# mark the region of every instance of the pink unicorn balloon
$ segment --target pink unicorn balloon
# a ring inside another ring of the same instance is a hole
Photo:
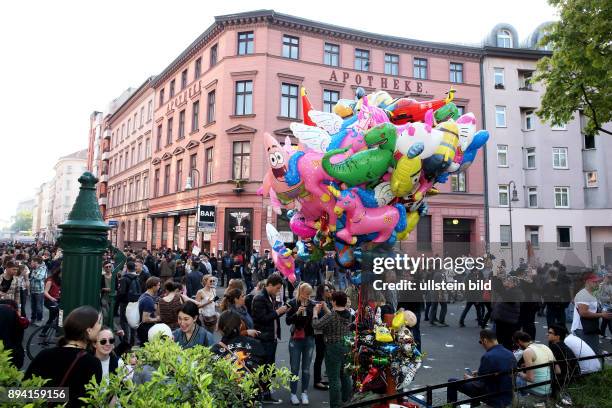
[[[406,217],[406,210],[404,206],[399,204],[394,206],[372,207],[365,207],[361,198],[360,193],[358,188],[354,188],[340,191],[331,186],[328,186],[329,191],[336,197],[335,215],[339,216],[346,211],[346,219],[344,228],[340,230],[336,233],[336,237],[351,245],[357,244],[357,235],[364,235],[372,233],[379,233],[371,242],[378,243],[387,242],[394,232],[402,232],[407,228]]]

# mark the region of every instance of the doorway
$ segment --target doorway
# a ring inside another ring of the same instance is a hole
[[[471,238],[474,220],[470,219],[456,218],[445,218],[443,221],[443,232],[444,254],[449,257],[456,257],[464,255],[469,255],[471,250]]]
[[[253,210],[249,208],[244,209],[227,209],[225,212],[225,223],[226,227],[225,236],[225,248],[230,253],[235,253],[239,250],[246,254],[250,254],[252,246],[252,222]]]

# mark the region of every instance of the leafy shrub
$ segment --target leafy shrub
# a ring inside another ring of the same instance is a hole
[[[242,371],[231,361],[217,358],[208,348],[199,346],[185,350],[171,340],[158,340],[149,343],[143,348],[136,351],[137,361],[135,372],[145,369],[154,370],[150,381],[138,385],[128,378],[126,367],[97,384],[94,378],[87,386],[89,397],[83,399],[89,404],[98,407],[106,407],[114,403],[122,407],[146,408],[169,407],[183,407],[224,408],[253,406],[262,382],[270,381],[273,388],[287,387],[291,377],[289,369],[263,366],[251,373]]]
[[[0,340],[0,395],[6,395],[7,389],[15,387],[20,388],[38,388],[44,386],[47,380],[36,377],[24,381],[24,373],[16,368],[12,363],[10,353],[11,355],[11,350],[5,350],[3,342]],[[30,403],[29,402],[28,407],[42,407],[46,405],[45,401],[42,400]],[[12,406],[18,406],[18,404],[9,404]]]

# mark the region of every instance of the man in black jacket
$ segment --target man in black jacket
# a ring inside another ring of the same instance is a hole
[[[252,305],[252,314],[255,330],[261,331],[258,339],[260,340],[266,356],[262,364],[274,364],[277,345],[277,339],[280,339],[280,326],[279,317],[287,312],[288,307],[284,305],[277,307],[276,297],[283,288],[283,279],[277,272],[268,277],[265,288],[254,297]],[[273,403],[278,404],[283,402],[272,397],[271,393],[268,389],[264,394],[264,403]]]

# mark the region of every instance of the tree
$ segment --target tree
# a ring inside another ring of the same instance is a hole
[[[599,132],[612,135],[612,131],[602,128],[605,123],[612,121],[612,0],[549,0],[550,4],[559,10],[560,20],[547,27],[546,32],[541,41],[539,46],[548,46],[553,52],[552,56],[542,58],[539,62],[535,79],[542,82],[546,89],[538,116],[554,125],[562,125],[573,119],[575,111],[580,111],[588,119],[584,131],[588,135],[592,136]]]
[[[30,231],[32,228],[32,211],[20,211],[14,218],[14,222],[11,228],[14,232],[21,231]]]

